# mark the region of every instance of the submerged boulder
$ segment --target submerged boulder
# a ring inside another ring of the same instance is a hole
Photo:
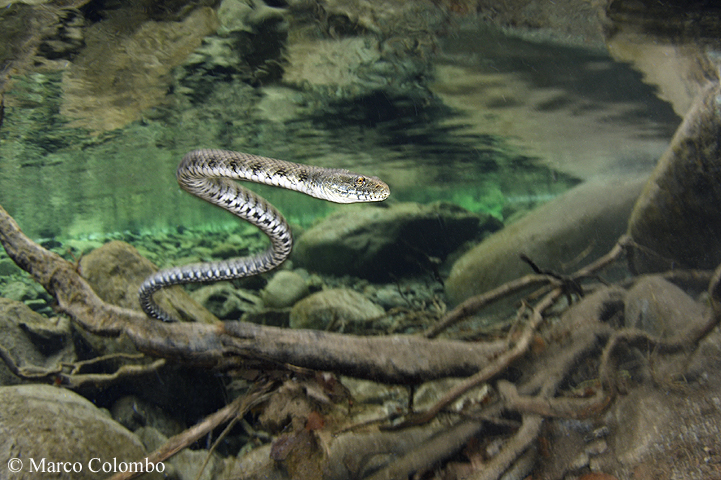
[[[721,261],[721,143],[719,139],[721,135],[721,87],[717,82],[706,88],[686,116],[651,176],[633,210],[627,229],[634,241],[644,247],[634,252],[632,262],[635,269],[640,272],[656,272],[674,268],[714,269]]]
[[[23,385],[0,388],[0,429],[3,433],[0,437],[0,451],[5,459],[20,459],[10,467],[19,468],[21,472],[10,477],[20,479],[43,478],[74,479],[95,479],[103,476],[103,463],[110,462],[111,470],[115,459],[116,464],[132,462],[142,462],[147,454],[138,438],[111,418],[107,412],[98,408],[86,399],[69,390],[45,385]],[[164,477],[156,471],[143,477],[149,480]],[[57,462],[68,462],[58,468]],[[63,471],[69,465],[70,472]]]
[[[704,314],[705,310],[704,306],[689,296],[679,287],[659,276],[642,276],[628,292],[625,303],[624,321],[626,326],[645,331],[655,336],[663,338],[672,338],[676,336],[683,338],[701,330],[707,322]]]
[[[560,197],[540,207],[521,219],[488,238],[464,255],[454,264],[446,285],[446,293],[451,303],[459,303],[471,296],[485,292],[503,283],[533,272],[519,257],[521,253],[526,254],[542,268],[564,273],[580,268],[580,262],[589,263],[609,251],[625,230],[626,222],[643,185],[643,179],[607,178],[581,184]]]
[[[275,273],[261,293],[261,297],[265,305],[269,308],[273,308],[280,309],[290,307],[309,294],[309,289],[306,280],[303,276],[296,272],[288,270],[281,270]]]
[[[481,232],[497,230],[501,225],[499,221],[489,215],[483,217],[446,202],[438,202],[426,205],[411,202],[394,204],[387,208],[360,206],[339,211],[303,233],[295,244],[294,261],[311,271],[339,275],[347,274],[375,280],[382,280],[423,271],[431,271],[452,252],[464,243],[479,236]]]

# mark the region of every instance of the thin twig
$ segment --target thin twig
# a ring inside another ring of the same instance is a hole
[[[527,288],[555,282],[554,278],[544,275],[527,275],[519,279],[504,284],[492,290],[468,299],[455,308],[441,319],[441,321],[424,332],[425,338],[434,338],[442,332],[466,318],[471,316],[494,302]]]
[[[212,431],[218,426],[238,416],[243,416],[248,410],[266,399],[270,383],[256,390],[238,398],[215,413],[207,417],[201,422],[187,430],[168,439],[164,444],[142,460],[143,464],[148,463],[156,464],[166,460],[198,440]],[[107,480],[128,480],[139,476],[143,472],[125,472],[114,475]]]
[[[434,338],[447,329],[461,321],[473,315],[494,302],[525,289],[545,284],[555,288],[562,282],[553,275],[541,274],[532,274],[506,283],[494,289],[466,300],[443,317],[441,321],[424,332],[425,338]],[[568,277],[569,281],[576,282],[589,277],[594,277],[595,272],[599,271],[615,261],[625,252],[632,241],[629,236],[625,235],[620,238],[610,252],[585,267],[580,269]]]
[[[410,415],[403,423],[388,428],[396,429],[428,422],[468,391],[494,377],[503,371],[514,361],[524,354],[530,345],[537,328],[543,320],[542,313],[552,305],[563,293],[562,288],[556,288],[545,297],[531,312],[530,318],[523,331],[512,347],[500,355],[489,365],[474,375],[468,378],[454,387],[428,410],[424,412]]]

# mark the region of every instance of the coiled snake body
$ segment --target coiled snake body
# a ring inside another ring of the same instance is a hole
[[[176,172],[179,184],[186,191],[226,210],[256,226],[269,237],[271,244],[267,250],[254,256],[182,266],[162,270],[147,278],[140,287],[139,296],[140,305],[148,315],[164,321],[174,321],[173,317],[163,310],[154,302],[152,295],[160,289],[171,285],[217,281],[250,276],[271,270],[282,263],[290,254],[293,242],[289,226],[281,214],[272,205],[256,194],[242,187],[232,180],[243,180],[270,185],[301,192],[314,197],[337,203],[371,202],[384,200],[390,193],[388,186],[378,178],[360,175],[345,170],[320,168],[233,151],[204,149],[193,151],[185,155]]]

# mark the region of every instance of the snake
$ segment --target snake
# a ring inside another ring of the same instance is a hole
[[[141,285],[138,294],[140,306],[147,315],[166,322],[177,321],[153,300],[153,294],[163,288],[175,285],[193,283],[206,283],[252,276],[272,270],[284,262],[292,252],[293,242],[290,226],[280,212],[266,200],[237,182],[244,181],[274,186],[303,193],[316,198],[336,203],[376,202],[385,200],[390,194],[389,186],[377,177],[358,174],[344,169],[326,168],[301,164],[235,151],[212,149],[202,149],[189,152],[184,156],[177,169],[176,176],[180,187],[189,193],[230,212],[260,229],[270,240],[270,245],[266,250],[251,256],[179,266],[161,270],[147,277]]]

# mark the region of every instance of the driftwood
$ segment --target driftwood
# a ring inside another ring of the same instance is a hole
[[[449,340],[433,340],[412,336],[364,337],[306,330],[289,330],[240,322],[226,322],[220,326],[194,323],[165,323],[147,317],[144,313],[107,304],[100,299],[71,263],[36,244],[24,235],[14,220],[0,206],[0,241],[11,258],[56,298],[60,310],[89,332],[112,337],[125,333],[140,351],[149,355],[192,364],[225,369],[247,365],[247,361],[279,365],[289,364],[309,369],[329,371],[386,383],[415,384],[438,378],[468,376],[485,367],[507,348],[505,341],[471,343]]]
[[[584,294],[581,282],[624,256],[635,244],[624,236],[606,256],[567,277],[533,268],[537,272],[465,301],[423,334],[417,336],[403,335],[364,337],[306,330],[290,330],[239,322],[225,322],[219,325],[160,322],[137,312],[104,303],[77,272],[75,266],[24,237],[14,220],[0,206],[0,240],[10,257],[56,298],[60,310],[89,332],[112,337],[124,333],[143,353],[158,360],[141,368],[157,368],[164,362],[176,362],[221,370],[286,367],[292,371],[319,370],[392,384],[416,385],[429,380],[450,377],[467,377],[424,412],[409,411],[401,420],[378,419],[376,427],[339,425],[333,436],[307,427],[288,437],[306,450],[284,449],[281,456],[271,448],[256,455],[252,468],[239,467],[236,478],[308,478],[309,471],[319,478],[370,478],[376,480],[408,477],[452,456],[489,422],[508,429],[509,438],[500,453],[489,460],[473,460],[463,473],[466,478],[496,480],[515,467],[520,475],[535,461],[529,446],[536,440],[545,417],[585,418],[601,413],[620,391],[616,379],[618,350],[624,346],[652,347],[659,354],[692,350],[721,320],[721,266],[714,272],[670,272],[669,276],[708,286],[710,305],[704,325],[680,337],[663,339],[632,329],[615,329],[599,318],[593,318],[562,348],[546,349],[542,360],[526,366],[529,374],[515,384],[499,377],[510,367],[526,359],[549,312],[563,300]],[[484,342],[467,342],[436,338],[446,329],[473,316],[489,304],[529,287],[540,288],[523,303],[508,338]],[[154,461],[161,461],[215,427],[236,417],[268,396],[271,382],[257,386],[248,396],[229,405],[149,456]],[[583,358],[596,358],[599,374],[590,396],[559,396],[558,387]],[[488,381],[496,381],[490,403],[470,406],[461,412],[450,409],[452,404],[471,389]],[[90,380],[57,370],[30,373],[15,367],[14,373],[46,381],[59,374],[65,385],[74,386]],[[520,415],[521,423],[502,417],[504,411]],[[135,370],[131,368],[105,378],[106,382]],[[0,349],[0,356],[11,366],[12,361]]]

